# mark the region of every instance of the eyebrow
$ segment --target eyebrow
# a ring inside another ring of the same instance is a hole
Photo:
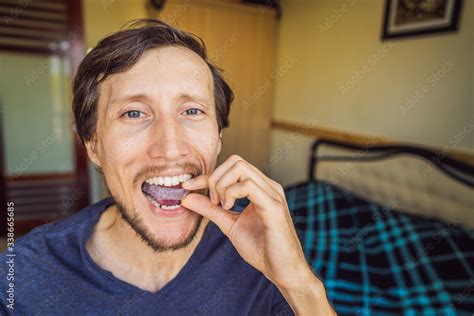
[[[130,101],[148,100],[149,101],[151,100],[148,95],[141,93],[136,94],[126,95],[117,97],[112,99],[108,106],[108,110],[115,108],[118,105],[120,105]],[[195,101],[199,103],[207,108],[211,108],[211,106],[213,99],[209,99],[195,94],[183,93],[179,93],[178,99],[190,100]]]
[[[109,108],[113,108],[114,106],[122,104],[126,102],[126,101],[139,100],[149,100],[149,98],[147,95],[143,94],[132,94],[134,95],[129,95],[121,96],[114,98],[113,98],[109,104]]]
[[[208,98],[193,94],[185,93],[181,93],[178,97],[178,99],[192,100],[197,102],[206,107],[210,107],[213,99],[208,99]]]

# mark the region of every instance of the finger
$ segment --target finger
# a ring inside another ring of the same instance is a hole
[[[240,185],[243,182],[237,182],[239,183],[234,183],[234,184],[227,187],[226,188],[223,195],[224,197],[224,201],[222,205],[223,209],[230,210],[235,203],[235,201],[239,198],[243,198],[238,196],[243,195],[241,194],[237,194],[239,193],[234,191],[237,189],[233,188],[233,187],[238,184]]]
[[[261,171],[256,167],[246,161],[241,157],[237,155],[232,155],[221,165],[222,169],[220,170],[216,170],[211,177],[210,181],[210,185],[213,186],[214,177],[218,178],[224,174],[231,166],[239,161],[243,161],[257,174],[275,190],[280,197],[281,197],[282,201],[286,201],[286,197],[283,188],[280,184],[268,177]]]
[[[258,174],[251,168],[250,169],[250,164],[243,160],[239,160],[216,182],[215,189],[221,202],[223,206],[226,201],[224,193],[225,189],[229,186],[233,184],[247,179],[251,179],[255,182],[269,195],[273,197],[279,197],[279,194]]]
[[[236,155],[231,155],[230,157],[219,166],[215,169],[209,177],[208,183],[209,185],[209,190],[211,193],[211,200],[214,204],[218,205],[219,201],[218,195],[215,189],[215,185],[218,180],[239,160],[243,160],[240,156]]]
[[[190,193],[181,201],[181,205],[207,218],[216,224],[227,237],[235,220],[238,215],[232,212],[225,210],[218,206],[213,204],[206,196],[196,193]]]
[[[240,182],[234,184],[226,188],[225,193],[226,199],[226,207],[229,207],[229,204],[236,199],[246,197],[258,208],[262,210],[262,212],[258,212],[260,216],[269,218],[272,214],[275,215],[275,213],[268,211],[278,208],[278,201],[274,199],[270,196],[256,183],[252,179],[247,179]],[[228,198],[230,202],[227,202]]]
[[[182,182],[182,187],[187,190],[191,191],[192,190],[197,190],[207,188],[209,187],[209,175],[201,175],[190,179],[183,183]],[[212,192],[214,191],[209,190],[209,195],[212,202],[213,198],[213,193],[214,195],[216,194]],[[217,205],[217,202],[213,204]]]
[[[273,188],[283,199],[283,201],[286,201],[286,197],[282,186],[279,183],[268,177],[260,170],[256,167],[249,163],[249,166],[258,174],[264,179],[267,181],[269,185],[273,187]]]
[[[208,180],[209,176],[204,174],[205,175],[200,175],[196,177],[190,179],[182,183],[182,188],[183,188],[190,191],[192,190],[196,190],[203,189],[208,187]]]

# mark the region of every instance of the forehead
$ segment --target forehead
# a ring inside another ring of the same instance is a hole
[[[127,71],[110,76],[102,83],[101,88],[100,98],[109,103],[114,100],[131,95],[145,95],[151,98],[159,98],[168,96],[189,95],[194,95],[200,98],[213,102],[213,80],[211,72],[205,61],[198,55],[189,49],[182,47],[171,46],[153,49],[146,51],[137,62]]]

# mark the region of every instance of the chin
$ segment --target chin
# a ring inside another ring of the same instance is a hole
[[[189,216],[188,220],[172,223],[162,223],[161,225],[154,227],[150,227],[149,230],[153,237],[154,242],[166,248],[174,249],[178,249],[183,248],[190,244],[195,237],[198,231],[202,221],[202,216],[197,214],[193,214],[193,216]]]
[[[143,219],[148,231],[153,235],[162,240],[177,240],[184,239],[192,233],[196,226],[202,218],[202,216],[188,209],[181,207],[177,210],[169,211],[156,210],[156,209],[147,207],[142,216]],[[167,214],[164,212],[169,212],[173,214]]]
[[[183,207],[173,210],[166,210],[158,209],[148,201],[138,204],[142,207],[125,207],[116,201],[117,207],[122,217],[125,221],[147,245],[156,252],[172,251],[184,248],[192,242],[198,231],[202,221],[202,216],[190,210]],[[171,214],[166,213],[162,214],[164,212],[170,212]]]

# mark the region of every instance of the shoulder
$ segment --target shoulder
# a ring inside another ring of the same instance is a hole
[[[0,275],[5,275],[0,280],[0,288],[7,289],[0,297],[4,297],[2,304],[11,300],[15,307],[15,312],[20,310],[25,311],[31,308],[24,302],[29,301],[39,302],[40,297],[59,297],[58,290],[64,292],[79,281],[82,272],[81,261],[82,256],[81,241],[89,226],[93,225],[93,221],[111,201],[103,200],[84,209],[66,219],[46,224],[34,229],[29,233],[17,239],[11,248],[7,248],[0,256]],[[0,305],[0,313],[9,305]],[[50,301],[41,303],[46,306]]]

